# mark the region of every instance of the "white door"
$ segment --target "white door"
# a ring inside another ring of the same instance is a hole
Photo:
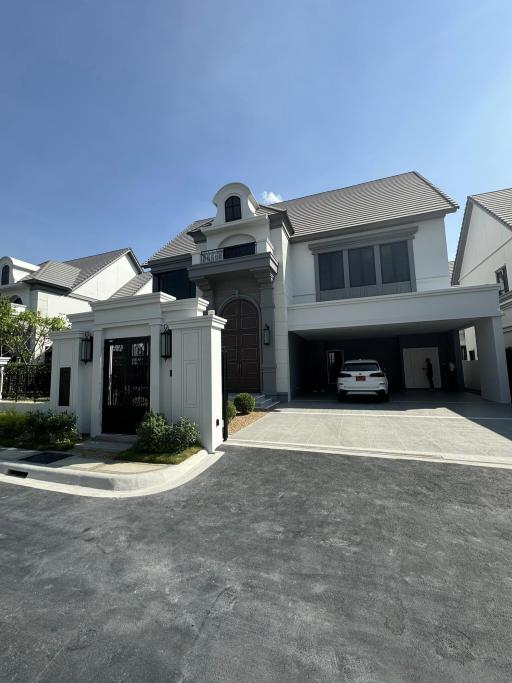
[[[426,347],[424,348],[403,348],[403,355],[405,382],[406,389],[429,389],[430,387],[425,371],[426,365],[426,359],[429,358],[433,367],[433,380],[435,388],[441,388],[441,383],[438,347]]]

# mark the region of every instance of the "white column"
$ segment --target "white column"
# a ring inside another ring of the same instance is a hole
[[[93,334],[93,350],[92,373],[91,402],[91,436],[95,436],[101,433],[102,411],[103,385],[103,373],[104,337],[103,330],[95,330]]]
[[[502,322],[501,316],[480,319],[475,323],[476,341],[477,345],[482,397],[489,400],[501,403],[510,403],[510,394],[506,358]]]
[[[160,413],[160,344],[161,322],[150,324],[150,410]]]

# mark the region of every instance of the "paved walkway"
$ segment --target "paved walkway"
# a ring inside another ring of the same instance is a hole
[[[512,465],[512,409],[510,405],[493,404],[471,394],[444,394],[431,397],[414,394],[396,397],[388,404],[364,402],[345,404],[327,400],[295,401],[284,405],[236,434],[230,443],[296,449],[305,447],[314,450],[351,450],[357,452],[374,452],[449,460],[480,464]]]

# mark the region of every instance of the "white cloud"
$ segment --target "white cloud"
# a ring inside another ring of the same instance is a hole
[[[275,203],[283,201],[283,197],[279,194],[275,193],[272,191],[263,191],[261,194],[262,199],[264,203],[269,204]]]

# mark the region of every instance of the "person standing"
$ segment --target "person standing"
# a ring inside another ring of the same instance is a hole
[[[430,386],[430,391],[434,391],[433,372],[433,367],[430,358],[426,358],[426,367],[424,368],[426,376]]]

